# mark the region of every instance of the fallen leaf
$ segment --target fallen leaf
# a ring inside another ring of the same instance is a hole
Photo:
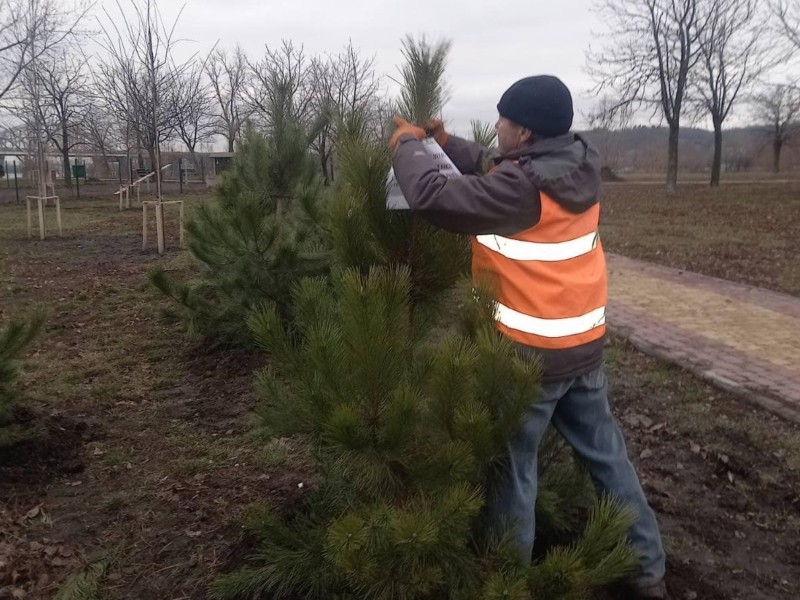
[[[57,567],[64,567],[73,565],[76,561],[73,559],[69,559],[56,556],[51,559],[50,562],[51,565]]]
[[[734,476],[732,472],[728,470],[727,475],[727,476],[730,482],[733,483],[734,481]]]
[[[196,538],[202,535],[202,531],[198,530],[197,531],[193,531],[187,530],[186,535],[191,538]]]
[[[39,515],[41,510],[42,504],[40,504],[31,509],[25,514],[24,519],[32,519]]]
[[[692,452],[696,454],[700,453],[701,448],[700,445],[699,445],[694,442],[690,442],[690,447]]]
[[[653,451],[652,450],[648,448],[649,449],[645,449],[640,453],[639,457],[642,459],[646,459],[652,456],[653,455]]]

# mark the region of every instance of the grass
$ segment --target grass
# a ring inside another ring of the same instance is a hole
[[[800,244],[800,182],[789,183],[773,183],[724,185],[715,189],[700,185],[681,186],[679,198],[667,198],[661,184],[643,185],[606,185],[602,204],[601,233],[606,249],[623,255],[800,296]]]
[[[780,462],[788,471],[800,473],[800,436],[795,428],[784,424],[779,418],[765,413],[763,409],[746,406],[711,385],[700,380],[681,367],[652,358],[642,358],[626,341],[612,337],[612,343],[607,347],[606,359],[613,378],[615,373],[624,373],[627,385],[643,390],[658,398],[659,410],[663,413],[659,418],[669,423],[671,427],[701,443],[708,439],[720,439],[719,446],[709,448],[723,454],[730,451],[730,439],[745,440],[751,447],[774,462]]]
[[[291,446],[285,438],[278,438],[270,441],[261,449],[257,456],[257,460],[260,465],[268,468],[284,466],[288,464],[293,450]]]
[[[245,461],[249,458],[249,450],[245,449],[241,439],[236,436],[229,436],[209,435],[191,423],[172,420],[166,427],[164,432],[175,447],[177,458],[171,462],[171,469],[175,474],[183,476],[191,476],[201,473],[206,473],[222,467],[227,467]]]
[[[0,271],[0,311],[16,309],[41,299],[55,315],[43,338],[36,343],[23,384],[25,395],[35,402],[96,423],[104,453],[89,459],[83,487],[72,489],[71,494],[95,485],[78,508],[88,515],[106,514],[109,522],[94,521],[92,545],[100,537],[109,548],[123,540],[131,542],[131,555],[119,558],[122,567],[136,574],[136,585],[144,585],[147,575],[173,560],[183,560],[186,556],[135,554],[151,545],[161,549],[165,539],[185,537],[184,528],[197,529],[192,515],[194,496],[188,494],[175,511],[156,495],[162,486],[180,485],[202,473],[225,484],[205,492],[198,482],[196,494],[209,502],[196,511],[211,523],[220,516],[208,508],[245,480],[235,464],[251,467],[250,476],[260,468],[290,470],[303,460],[301,444],[284,439],[266,441],[254,435],[217,435],[201,421],[216,415],[190,416],[193,402],[208,389],[201,385],[184,392],[180,386],[197,381],[198,373],[190,371],[186,350],[189,346],[177,328],[164,324],[159,315],[160,300],[145,282],[145,271],[159,261],[169,270],[192,272],[193,260],[187,252],[170,251],[163,259],[140,251],[141,216],[137,210],[119,213],[113,201],[82,201],[65,210],[65,240],[26,241],[24,210],[0,205]],[[616,341],[608,347],[606,358],[610,366],[644,394],[657,394],[661,421],[699,441],[733,435],[748,442],[776,464],[776,472],[764,472],[764,481],[780,479],[780,470],[800,470],[800,437],[756,411],[726,409],[720,393],[677,368],[648,360],[641,370],[631,358],[631,349]],[[704,224],[691,223],[691,215],[675,204],[662,206],[639,199],[659,214],[656,226],[646,222],[655,217],[637,217],[628,223],[618,212],[609,222],[611,243],[644,235],[639,248],[672,246],[697,258],[708,239],[718,249],[736,234],[730,225],[703,239]],[[88,600],[115,594],[107,577],[109,570],[101,561],[80,569],[62,585],[59,598]],[[757,234],[755,230],[739,236],[750,249],[779,250],[790,244],[781,230]],[[798,518],[789,513],[767,515],[771,526],[798,533]],[[227,518],[238,510],[234,499],[219,509]],[[690,542],[671,538],[669,547],[680,548]],[[785,265],[790,277],[800,277],[796,266]],[[208,568],[201,560],[197,569],[207,578]],[[44,283],[36,279],[40,269],[47,272]],[[177,590],[182,583],[177,577],[169,583]],[[732,452],[729,447],[719,446],[714,452]],[[686,233],[679,233],[680,223],[688,224]],[[154,520],[163,511],[163,521]]]

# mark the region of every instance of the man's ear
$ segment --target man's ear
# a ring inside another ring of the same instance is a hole
[[[530,128],[522,127],[520,133],[520,141],[523,145],[531,143],[533,139],[533,132]]]

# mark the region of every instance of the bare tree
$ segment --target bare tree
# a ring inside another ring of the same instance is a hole
[[[175,62],[174,52],[177,42],[175,31],[182,9],[169,27],[165,24],[155,0],[129,0],[134,16],[128,17],[118,1],[119,18],[115,19],[105,10],[106,21],[101,23],[104,35],[103,45],[107,54],[105,62],[101,63],[97,80],[103,94],[109,101],[108,106],[119,120],[123,121],[148,150],[154,174],[158,203],[155,210],[159,254],[164,251],[161,157],[161,144],[171,137],[177,126],[176,104],[169,101],[175,89],[180,88],[180,78],[192,67],[194,56],[182,63]]]
[[[649,106],[667,122],[669,129],[666,181],[667,194],[677,194],[678,153],[680,125],[690,81],[690,74],[700,58],[699,38],[705,26],[704,14],[700,9],[701,0],[598,0],[599,9],[610,27],[609,42],[600,52],[588,52],[589,72],[598,83],[597,90],[609,89],[622,100],[620,106],[629,105],[633,107]]]
[[[779,34],[782,34],[792,50],[796,52],[800,50],[800,2],[797,0],[770,0],[769,5],[772,12],[777,21]]]
[[[629,127],[633,116],[631,104],[626,103],[615,97],[603,95],[586,117],[589,126],[595,130],[598,142],[599,150],[603,165],[614,171],[618,170],[621,152],[617,131]]]
[[[87,117],[87,90],[86,59],[74,49],[65,46],[41,56],[27,67],[30,72],[30,77],[23,77],[23,84],[31,98],[36,93],[38,101],[24,104],[26,108],[35,111],[43,134],[61,156],[64,180],[68,188],[72,188],[71,168],[69,157],[72,150],[84,141],[82,136],[84,123]]]
[[[215,128],[212,111],[212,101],[209,84],[205,81],[203,75],[206,69],[205,63],[196,63],[187,70],[176,77],[175,84],[171,91],[169,102],[173,103],[173,110],[175,117],[175,128],[177,136],[184,144],[188,150],[195,168],[199,170],[200,166],[196,152],[198,144],[208,140],[214,134]]]
[[[180,79],[190,69],[194,56],[183,63],[177,63],[173,57],[176,44],[175,31],[181,12],[169,28],[164,22],[155,0],[129,0],[134,15],[129,18],[118,2],[119,17],[114,18],[105,10],[105,22],[100,22],[104,35],[103,45],[106,51],[106,58],[99,66],[97,82],[101,92],[108,101],[108,107],[119,121],[126,122],[149,154],[156,184],[157,196],[161,199],[161,144],[172,137],[177,127],[178,105],[170,101],[175,89],[180,88]]]
[[[693,90],[697,95],[699,103],[710,115],[714,131],[714,152],[710,185],[719,186],[722,160],[722,126],[743,90],[758,78],[766,67],[763,36],[757,27],[761,24],[757,0],[705,0],[703,9],[708,11],[707,23],[700,36],[699,43],[702,67],[698,71],[694,80]]]
[[[315,82],[315,112],[320,120],[318,134],[311,148],[318,154],[324,180],[327,184],[334,179],[333,156],[339,128],[345,123],[352,123],[353,116],[358,115],[366,126],[377,115],[380,86],[374,68],[374,57],[363,58],[350,41],[343,51],[337,54],[313,58],[311,68]]]
[[[767,85],[765,91],[753,96],[752,101],[755,119],[762,125],[768,144],[772,147],[773,163],[773,172],[778,173],[780,169],[780,161],[782,149],[794,140],[800,138],[800,88],[783,84]]]
[[[229,152],[233,152],[235,143],[240,133],[242,125],[249,115],[249,111],[244,101],[244,96],[247,74],[247,60],[241,47],[237,46],[232,54],[228,54],[223,49],[219,49],[212,53],[207,61],[205,70],[210,82],[216,101],[215,122],[215,132],[226,138]]]
[[[87,5],[80,3],[76,5],[64,7],[58,0],[0,0],[0,100],[14,87],[24,71],[37,59],[54,49],[66,39],[75,33],[78,24],[88,11]]]
[[[108,175],[110,171],[109,162],[109,156],[112,150],[127,149],[125,137],[122,131],[125,127],[114,120],[113,116],[108,113],[104,104],[96,98],[89,98],[86,110],[87,117],[83,123],[83,138],[86,145],[100,153],[103,167],[102,171],[104,175]],[[120,169],[120,177],[122,172]]]

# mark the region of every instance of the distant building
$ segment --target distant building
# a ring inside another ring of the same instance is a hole
[[[222,173],[230,169],[232,165],[233,156],[234,152],[213,152],[208,155],[209,163],[209,172],[207,178],[207,184],[209,187],[215,185],[218,181]]]

